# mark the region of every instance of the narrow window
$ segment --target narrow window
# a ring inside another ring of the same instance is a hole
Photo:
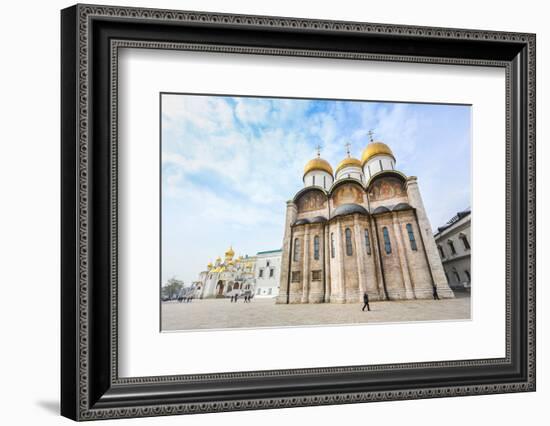
[[[467,281],[470,282],[471,280],[471,279],[469,271],[465,270],[464,272],[467,278]]]
[[[313,175],[313,178],[312,183],[314,187],[315,185],[315,175]]]
[[[326,188],[326,176],[323,176],[323,188],[327,189]]]
[[[383,227],[383,233],[385,248],[386,253],[389,254],[391,253],[391,244],[387,227]]]
[[[415,238],[411,224],[407,224],[406,227],[408,234],[410,242],[411,248],[414,252],[415,251],[417,250],[417,246]]]
[[[319,260],[319,236],[315,236],[314,239],[314,258],[315,260]]]
[[[454,244],[452,240],[449,240],[448,243],[449,246],[451,251],[451,254],[456,254],[456,250]]]
[[[461,279],[460,280],[460,276],[457,271],[453,271],[454,274],[458,283],[460,283]]]
[[[445,254],[442,246],[440,245],[438,245],[438,249],[440,254],[440,256],[443,260],[445,258]]]
[[[353,254],[351,236],[351,230],[348,228],[346,228],[345,231],[345,237],[346,251],[346,255],[350,256]]]
[[[392,162],[390,162],[392,170],[395,170],[394,165],[394,163]]]
[[[371,255],[371,249],[369,233],[367,229],[365,229],[365,241],[366,251],[368,255]]]
[[[266,262],[266,267],[269,267],[270,266],[270,262],[268,259]]]
[[[463,243],[465,250],[469,250],[470,249],[470,245],[468,240],[466,236],[467,235],[461,235],[460,237]]]
[[[382,162],[380,159],[379,161],[380,169],[382,172],[383,168]]]
[[[293,259],[296,263],[299,259],[300,255],[300,241],[297,237],[294,242],[294,248]]]
[[[262,278],[263,276],[263,269],[259,269],[259,278]]]
[[[331,252],[331,258],[334,258],[335,256],[335,248],[334,237],[334,233],[332,233],[330,234]]]
[[[274,275],[274,268],[271,268],[269,273],[269,277],[273,277]]]

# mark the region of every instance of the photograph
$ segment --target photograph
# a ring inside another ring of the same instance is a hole
[[[347,99],[326,99],[162,92],[160,96],[160,283],[150,283],[159,286],[160,331],[192,331],[442,321],[471,320],[471,183],[472,140],[471,105]]]

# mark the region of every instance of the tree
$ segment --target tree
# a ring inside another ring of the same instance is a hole
[[[167,282],[162,288],[162,293],[163,297],[167,297],[168,299],[172,299],[173,297],[177,295],[184,286],[184,282],[175,278],[176,277],[171,277]]]

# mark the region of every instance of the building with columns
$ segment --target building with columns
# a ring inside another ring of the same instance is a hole
[[[372,141],[372,136],[360,159],[352,157],[350,151],[334,170],[319,154],[305,165],[303,177],[304,187],[287,203],[279,288],[277,303],[356,303],[362,301],[365,291],[371,300],[428,299],[437,294],[440,298],[451,298],[455,296],[449,287],[421,196],[417,178],[405,175],[396,168],[396,157],[385,143]]]

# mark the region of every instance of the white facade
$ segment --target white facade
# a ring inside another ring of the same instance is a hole
[[[395,170],[395,160],[391,156],[383,154],[379,154],[381,155],[376,155],[369,159],[365,165],[364,163],[363,170],[364,174],[367,181],[374,175],[382,171]]]
[[[306,187],[313,186],[317,186],[327,190],[330,188],[333,183],[333,176],[327,172],[322,170],[314,170],[307,172],[304,176],[304,186]]]
[[[336,181],[340,180],[341,179],[350,178],[355,179],[362,183],[364,183],[364,174],[361,168],[360,167],[352,166],[347,166],[337,171],[336,176]]]
[[[279,293],[281,262],[282,250],[274,250],[272,251],[258,252],[256,256],[255,271],[255,297],[276,297]]]

